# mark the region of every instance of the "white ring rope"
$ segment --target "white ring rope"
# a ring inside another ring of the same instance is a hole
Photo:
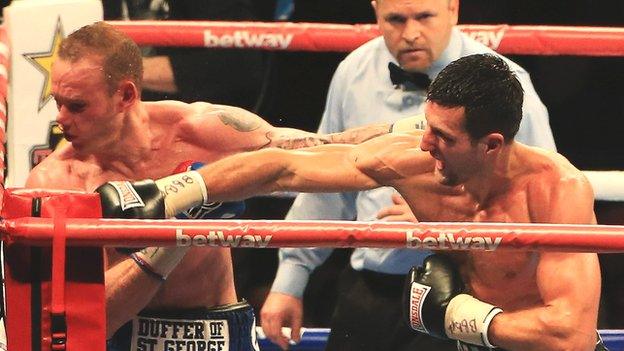
[[[590,182],[594,191],[596,200],[609,201],[624,201],[624,171],[613,170],[611,171],[583,171]]]

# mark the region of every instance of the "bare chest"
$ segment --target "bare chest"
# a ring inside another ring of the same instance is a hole
[[[515,310],[538,304],[541,300],[536,281],[536,270],[539,260],[539,253],[533,252],[501,251],[484,252],[478,251],[457,251],[450,254],[459,265],[461,274],[469,293],[484,301],[500,306],[507,310]]]
[[[536,282],[536,270],[539,259],[539,254],[535,252],[507,251],[496,250],[492,251],[471,250],[469,251],[446,251],[458,263],[462,277],[469,291],[477,297],[485,301],[498,305],[507,309],[515,309],[533,305],[539,302],[540,298]],[[507,193],[503,196],[493,199],[486,204],[479,204],[470,197],[460,193],[440,196],[439,193],[421,195],[418,202],[411,205],[416,216],[421,222],[432,221],[475,222],[527,223],[532,222],[525,193],[520,191]]]
[[[149,159],[140,160],[135,164],[130,165],[119,160],[104,164],[93,160],[85,161],[74,160],[68,163],[65,170],[58,179],[59,187],[70,189],[78,189],[88,191],[92,191],[105,182],[119,180],[127,180],[132,181],[144,179],[158,179],[172,174],[176,171],[182,171],[177,166],[189,162],[201,162],[207,164],[229,155],[216,150],[212,151],[189,145],[183,147],[169,148],[156,150],[149,155]]]
[[[410,202],[410,206],[418,219],[422,222],[430,221],[435,222],[447,221],[452,222],[478,222],[527,223],[532,221],[528,205],[526,192],[522,191],[509,192],[493,198],[484,203],[477,202],[472,196],[461,191],[447,191],[443,193],[435,189],[429,191],[418,189],[402,189],[405,198],[416,200]]]

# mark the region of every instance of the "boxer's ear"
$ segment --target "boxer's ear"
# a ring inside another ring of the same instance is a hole
[[[481,143],[483,144],[485,153],[488,154],[495,153],[499,151],[503,145],[505,141],[503,135],[499,133],[491,133],[481,138]]]
[[[133,81],[127,80],[122,80],[119,85],[119,91],[121,99],[120,102],[122,107],[126,108],[134,104],[139,98],[138,88]]]

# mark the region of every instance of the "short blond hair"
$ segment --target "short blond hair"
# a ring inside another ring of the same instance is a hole
[[[126,79],[132,80],[140,91],[141,87],[143,74],[142,56],[140,49],[132,39],[111,25],[104,22],[98,22],[81,28],[71,34],[60,43],[59,58],[75,63],[89,55],[99,55],[103,60],[103,73],[109,89],[109,94],[114,93],[120,81]]]

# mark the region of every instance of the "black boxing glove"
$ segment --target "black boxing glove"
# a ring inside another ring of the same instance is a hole
[[[170,218],[180,209],[184,210],[190,207],[203,203],[207,197],[205,185],[200,174],[195,171],[176,174],[157,180],[145,180],[136,182],[122,181],[114,181],[106,183],[96,189],[100,196],[103,217],[110,218],[159,219]],[[184,257],[190,248],[190,246],[182,247],[148,247],[136,252],[130,253],[130,256],[143,271],[161,282],[165,281],[167,277]]]
[[[136,182],[122,181],[111,181],[95,189],[100,195],[103,217],[108,218],[164,219],[172,217],[176,214],[194,206],[200,205],[207,201],[207,192],[203,178],[196,170],[177,174],[156,180],[144,180]]]
[[[100,198],[102,210],[102,216],[105,218],[148,219],[165,219],[165,208],[164,197],[161,191],[153,180],[144,180],[139,182],[119,181],[112,181],[98,187],[95,191],[100,194]]]
[[[413,330],[426,333],[439,338],[458,340],[465,343],[492,348],[496,347],[489,342],[487,333],[491,321],[497,314],[503,312],[500,308],[481,301],[468,294],[463,293],[464,287],[460,274],[453,262],[448,258],[442,255],[434,254],[425,259],[422,267],[413,267],[410,271],[407,278],[404,295],[404,315],[408,324]]]

